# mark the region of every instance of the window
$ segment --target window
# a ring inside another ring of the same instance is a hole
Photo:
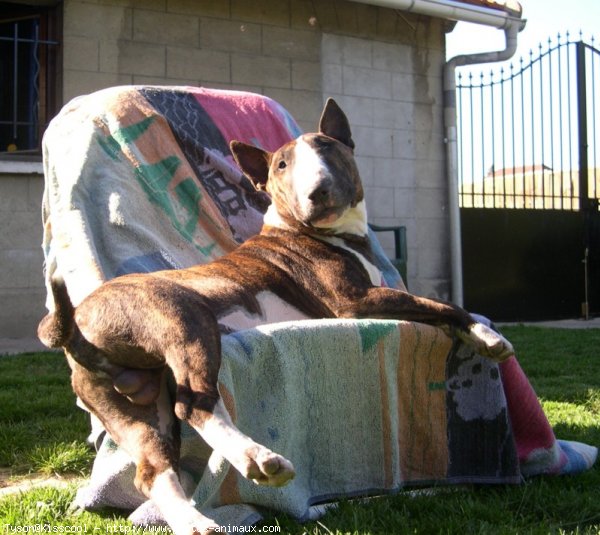
[[[58,76],[59,60],[58,33],[59,15],[57,7],[35,6],[0,2],[0,94],[0,156],[5,157],[33,155],[39,155],[42,135],[49,121],[57,111],[59,103]]]

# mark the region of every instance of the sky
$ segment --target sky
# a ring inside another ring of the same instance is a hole
[[[531,48],[536,54],[541,41],[546,49],[549,36],[555,44],[558,32],[562,35],[567,31],[578,40],[579,32],[583,31],[584,41],[589,42],[592,35],[596,37],[596,48],[600,48],[600,0],[520,0],[523,10],[523,18],[528,19],[524,30],[519,33],[518,40],[518,49],[512,61],[516,63],[521,56],[528,60]],[[461,54],[504,49],[504,35],[503,31],[481,25],[462,22],[458,22],[454,30],[447,35],[447,58]],[[492,65],[486,65],[487,71]]]

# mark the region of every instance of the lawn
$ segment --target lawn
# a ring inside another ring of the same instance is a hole
[[[518,486],[474,487],[443,490],[432,495],[403,493],[393,497],[379,498],[359,503],[344,502],[319,520],[302,525],[282,516],[267,519],[257,530],[278,525],[281,533],[314,535],[421,534],[600,534],[600,462],[591,471],[575,476],[533,478]],[[84,441],[88,430],[87,417],[77,408],[69,384],[67,367],[61,355],[46,353],[0,358],[0,471],[9,471],[17,478],[27,474],[88,474],[93,456]],[[563,330],[519,326],[503,328],[503,332],[515,345],[520,362],[539,396],[558,437],[600,446],[600,330]],[[62,526],[80,526],[92,533],[95,529],[103,533],[121,529],[128,523],[119,512],[77,513],[68,509],[75,492],[75,485],[65,489],[41,488],[0,499],[0,525],[20,526],[41,523],[58,529]]]

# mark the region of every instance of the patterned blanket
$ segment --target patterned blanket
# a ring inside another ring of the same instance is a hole
[[[184,426],[181,466],[198,507],[224,524],[244,525],[257,521],[260,506],[287,512],[302,520],[311,517],[313,504],[342,497],[395,492],[404,486],[464,482],[495,483],[518,482],[523,475],[580,471],[594,464],[596,448],[557,441],[530,385],[514,357],[499,367],[454,344],[437,329],[412,322],[317,320],[273,325],[225,336],[220,381],[221,395],[238,426],[255,439],[292,460],[299,474],[290,485],[281,489],[260,488],[242,479],[196,435]],[[227,145],[234,138],[272,150],[300,134],[296,123],[280,105],[264,97],[248,93],[190,88],[116,87],[73,100],[51,123],[44,138],[45,191],[43,209],[47,281],[57,270],[63,275],[74,303],[79,302],[105,280],[125,273],[184,267],[219,257],[259,230],[268,199],[254,190],[234,164]],[[153,507],[133,487],[134,468],[129,458],[96,425],[94,437],[99,448],[90,483],[78,493],[77,504],[86,508],[113,506],[134,511],[131,518],[141,524],[161,521]],[[374,240],[386,284],[400,287],[400,279]]]

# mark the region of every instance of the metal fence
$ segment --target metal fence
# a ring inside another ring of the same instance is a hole
[[[600,53],[593,38],[589,44],[580,39],[572,41],[568,33],[530,52],[528,60],[521,58],[517,64],[478,75],[458,76],[457,91],[460,193],[460,203],[463,208],[495,208],[579,210],[584,207],[597,211],[600,194],[600,89]]]

